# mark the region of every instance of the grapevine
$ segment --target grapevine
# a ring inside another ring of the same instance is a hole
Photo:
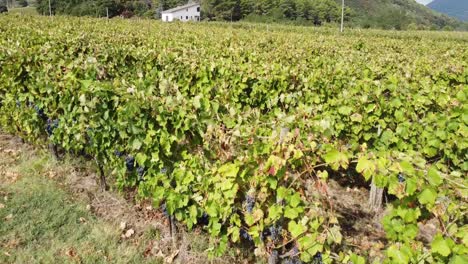
[[[331,263],[335,261],[361,263],[372,256],[356,254],[342,237],[341,219],[328,199],[327,184],[329,177],[353,177],[383,189],[390,198],[382,222],[387,242],[381,263],[414,263],[424,261],[438,263],[463,263],[468,253],[466,218],[466,194],[468,163],[468,54],[466,33],[354,31],[341,36],[327,29],[275,26],[268,31],[260,25],[190,24],[165,24],[146,21],[103,20],[64,17],[34,18],[7,15],[0,18],[0,129],[42,146],[52,143],[66,153],[82,153],[95,160],[102,174],[115,176],[115,188],[135,187],[140,198],[150,198],[169,218],[190,228],[200,224],[218,245],[211,254],[221,254],[227,243],[248,243],[262,258],[289,263]],[[431,243],[418,239],[419,227],[432,220],[440,223]],[[289,256],[282,256],[292,249],[297,252]]]

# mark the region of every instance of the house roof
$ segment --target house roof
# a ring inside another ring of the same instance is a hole
[[[176,11],[184,9],[195,6],[199,6],[201,4],[197,3],[191,3],[184,5],[180,6],[170,9],[162,11],[162,13],[172,13]]]

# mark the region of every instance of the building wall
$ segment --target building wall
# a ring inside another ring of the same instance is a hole
[[[162,16],[162,21],[165,22],[172,22],[173,20],[173,14],[171,13],[162,13],[161,18]]]
[[[170,13],[166,13],[162,12],[162,20],[165,22],[170,22],[175,20],[186,21],[199,21],[200,19],[200,6],[193,6],[188,8],[175,11],[175,12]]]

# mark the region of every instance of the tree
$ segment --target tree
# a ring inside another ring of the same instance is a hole
[[[109,12],[109,16],[111,17],[120,15],[124,9],[123,3],[112,0],[50,0],[51,4],[52,14],[62,14],[80,16],[84,16],[105,17],[107,14],[107,9]],[[49,0],[37,0],[36,8],[39,14],[49,14]]]
[[[283,13],[285,18],[292,19],[296,19],[297,15],[296,10],[296,1],[294,0],[282,0],[280,5],[280,9],[281,9]]]
[[[17,2],[19,6],[23,7],[27,7],[28,5],[28,4],[27,0],[18,0]]]
[[[239,0],[207,0],[202,2],[202,10],[205,17],[211,20],[219,20],[236,21],[242,18],[242,14],[241,1]]]

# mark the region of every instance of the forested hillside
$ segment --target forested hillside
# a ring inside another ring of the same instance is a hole
[[[202,17],[207,20],[228,21],[246,20],[256,22],[271,22],[290,23],[310,25],[321,25],[325,23],[339,23],[341,15],[341,0],[201,0],[202,10]],[[468,29],[467,24],[436,12],[411,0],[346,0],[345,20],[349,26],[369,28],[398,29]],[[80,16],[94,16],[99,17],[106,16],[106,7],[111,17],[121,15],[128,17],[135,15],[157,18],[160,11],[186,3],[186,0],[141,0],[137,1],[125,0],[52,0],[52,10],[54,14],[64,14]],[[48,0],[38,0],[38,11],[42,14],[48,14]]]
[[[366,27],[373,27],[389,29],[393,28],[398,29],[403,29],[407,28],[414,29],[416,28],[421,29],[458,28],[467,27],[463,23],[447,16],[436,12],[427,7],[417,3],[415,0],[346,0],[347,5],[355,12],[352,20],[357,24]],[[341,0],[336,0],[337,2],[341,2]]]
[[[244,19],[258,21],[293,21],[301,23],[312,23],[316,25],[333,22],[339,22],[341,17],[341,0],[262,0],[258,1],[252,0],[206,0],[202,2],[206,17],[218,20],[235,20]],[[462,28],[464,25],[458,21],[435,12],[424,6],[417,3],[413,0],[346,0],[346,9],[345,16],[346,20],[355,26],[380,28],[389,29],[421,29]]]
[[[468,21],[468,1],[464,0],[435,0],[429,4],[428,5],[430,8],[439,12],[455,17],[464,21]]]

